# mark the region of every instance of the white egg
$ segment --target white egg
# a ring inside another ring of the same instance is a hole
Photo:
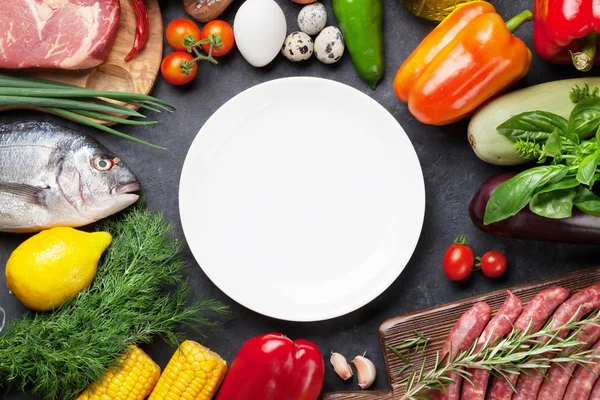
[[[284,13],[279,5],[273,0],[247,0],[241,6],[237,12],[234,21],[234,33],[237,47],[244,58],[252,65],[256,67],[261,67],[270,63],[277,55],[281,49],[287,33],[287,25]]]
[[[327,22],[327,12],[324,5],[319,2],[318,2],[304,6],[298,16],[298,25],[300,30],[310,35],[315,35],[322,31]]]
[[[296,62],[308,60],[313,55],[314,46],[312,38],[304,32],[294,32],[287,36],[281,51],[286,58],[292,61]]]
[[[326,64],[331,64],[339,61],[344,53],[345,47],[342,33],[337,27],[329,26],[322,30],[315,40],[314,47],[314,53],[318,60]]]

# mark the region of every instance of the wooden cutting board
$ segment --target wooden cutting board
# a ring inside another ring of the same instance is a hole
[[[427,358],[426,369],[432,369],[436,353],[441,350],[448,334],[460,316],[477,302],[482,301],[487,302],[492,308],[493,316],[503,303],[506,297],[506,290],[500,290],[490,293],[465,299],[444,305],[404,315],[386,320],[379,326],[379,335],[384,358],[387,377],[390,387],[390,392],[377,392],[373,391],[328,393],[323,396],[323,400],[396,400],[402,398],[406,387],[400,382],[413,371],[421,366],[423,358]],[[524,305],[542,290],[555,285],[561,286],[570,290],[571,295],[584,288],[600,282],[600,267],[595,267],[554,278],[514,287],[509,289],[523,301]],[[413,338],[415,329],[431,339],[424,352],[411,353],[411,360],[414,367],[408,369],[401,375],[397,375],[404,366],[404,362],[388,349],[386,345],[396,346],[402,343],[406,339]],[[380,375],[385,372],[379,371]]]
[[[121,0],[121,13],[118,31],[115,42],[105,61],[100,65],[92,69],[71,71],[63,70],[25,70],[17,72],[30,76],[59,81],[97,90],[108,90],[134,92],[147,94],[151,92],[159,72],[162,59],[163,45],[163,23],[158,0],[146,0],[150,31],[148,41],[144,47],[134,58],[127,62],[124,59],[131,49],[134,39],[136,27],[136,21],[131,0]],[[21,107],[0,107],[0,111],[15,109]]]

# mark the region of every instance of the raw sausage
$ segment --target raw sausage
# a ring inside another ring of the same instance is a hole
[[[600,363],[595,363],[587,366],[587,368],[580,366],[576,368],[567,388],[564,398],[566,400],[577,400],[588,399],[600,372]],[[600,341],[597,341],[592,347],[594,354],[600,354]]]
[[[444,345],[441,355],[443,356],[452,350],[451,357],[460,351],[464,351],[468,350],[480,335],[490,319],[491,313],[491,308],[486,302],[478,302],[462,315],[453,327]],[[462,378],[459,374],[454,373],[447,375],[456,382],[445,387],[446,393],[438,390],[434,395],[434,400],[459,400]]]
[[[574,295],[560,306],[553,315],[551,327],[556,328],[561,327],[571,320],[578,321],[585,315],[596,309],[600,308],[600,284],[596,284],[582,290]],[[536,371],[531,371],[530,375],[523,374],[519,376],[516,388],[517,392],[513,397],[513,400],[536,400],[540,387],[544,380],[544,375]],[[569,331],[565,329],[559,332],[557,336],[561,338],[566,337]],[[541,339],[548,342],[549,337]]]
[[[562,399],[564,394],[571,379],[573,372],[578,365],[572,361],[571,363],[553,364],[547,374],[548,380],[544,380],[537,397],[538,400],[558,400]],[[600,327],[593,325],[585,325],[582,330],[582,332],[578,339],[581,342],[586,344],[582,346],[582,350],[589,349],[600,337]]]
[[[508,335],[512,330],[514,323],[522,311],[522,303],[520,299],[511,292],[507,290],[507,298],[502,306],[488,324],[478,340],[477,351],[487,343],[485,342],[494,343],[497,339]],[[489,379],[491,374],[488,370],[480,369],[468,369],[472,374],[471,380],[474,384],[464,381],[461,400],[484,400]]]
[[[588,400],[600,400],[600,379],[599,379],[595,381],[597,382],[596,383],[593,388]]]
[[[527,305],[515,323],[514,328],[516,330],[525,331],[531,325],[531,332],[535,332],[542,328],[544,324],[557,307],[565,301],[569,295],[569,290],[558,286],[554,286],[538,293]],[[492,400],[510,400],[514,392],[509,383],[503,377],[495,377],[492,381],[492,385],[487,395],[487,399]],[[517,382],[518,375],[509,375],[510,379],[513,385]]]

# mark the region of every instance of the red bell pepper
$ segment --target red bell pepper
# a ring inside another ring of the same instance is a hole
[[[324,377],[324,362],[320,350],[314,343],[302,339],[294,341],[278,333],[270,333],[261,336],[253,337],[244,343],[233,361],[217,396],[217,400],[316,400],[322,390]]]
[[[572,62],[579,70],[584,71],[591,69],[594,63],[599,64],[600,59],[597,55],[598,40],[597,35],[600,31],[600,11],[597,0],[534,0],[534,44],[536,52],[541,58],[554,63],[563,64]]]

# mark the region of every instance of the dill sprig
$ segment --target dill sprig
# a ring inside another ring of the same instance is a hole
[[[573,103],[578,103],[583,100],[596,97],[600,97],[600,88],[596,87],[592,91],[587,83],[582,88],[577,85],[573,87],[570,93],[570,98]]]
[[[213,300],[201,299],[188,306],[190,289],[183,277],[185,266],[180,256],[182,243],[170,238],[174,225],[166,223],[162,215],[146,210],[142,204],[132,207],[121,216],[107,221],[99,228],[111,233],[114,238],[104,256],[93,284],[74,299],[51,313],[36,313],[8,322],[3,336],[0,336],[0,387],[21,390],[31,389],[34,393],[48,400],[55,399],[73,400],[88,386],[100,378],[108,367],[117,365],[118,356],[131,344],[149,343],[157,336],[175,347],[184,339],[178,331],[182,326],[187,326],[202,334],[202,328],[214,328],[217,324],[208,318],[209,314],[224,314],[228,308]]]
[[[586,325],[600,326],[600,311],[581,321],[572,320],[560,327],[551,327],[551,320],[538,332],[524,334],[519,330],[515,330],[505,338],[493,343],[487,342],[478,350],[476,341],[467,351],[460,351],[451,357],[447,354],[442,357],[438,350],[433,368],[425,372],[426,359],[424,359],[419,371],[414,371],[406,378],[402,382],[406,384],[406,390],[402,400],[427,399],[432,391],[444,390],[445,386],[455,382],[448,374],[455,373],[470,382],[472,374],[465,369],[470,368],[490,370],[492,374],[506,378],[513,374],[528,373],[532,370],[542,372],[547,369],[553,364],[560,364],[572,362],[582,365],[594,364],[600,360],[600,355],[594,354],[592,350],[582,350],[581,346],[585,343],[578,341],[579,336]],[[563,339],[558,335],[565,330],[576,332]],[[531,326],[524,331],[530,332]]]

